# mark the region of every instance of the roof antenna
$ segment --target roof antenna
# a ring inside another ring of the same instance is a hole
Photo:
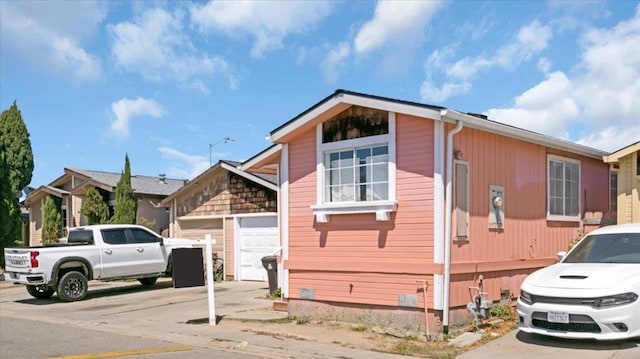
[[[210,168],[212,165],[212,148],[216,145],[222,142],[226,143],[231,142],[235,142],[235,139],[234,139],[230,137],[224,137],[219,140],[213,143],[210,143],[209,146],[210,164]]]

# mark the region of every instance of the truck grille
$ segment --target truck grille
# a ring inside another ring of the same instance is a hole
[[[534,312],[532,316],[532,325],[535,327],[553,330],[570,332],[593,333],[601,333],[601,330],[597,323],[589,316],[585,315],[569,314],[569,323],[556,323],[547,321],[547,312]]]

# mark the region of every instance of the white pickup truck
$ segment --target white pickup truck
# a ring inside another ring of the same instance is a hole
[[[172,273],[171,249],[181,247],[191,247],[189,240],[164,238],[142,226],[134,225],[94,225],[74,228],[68,231],[67,242],[50,246],[5,248],[5,280],[25,284],[29,294],[38,299],[49,298],[56,292],[62,301],[78,301],[84,299],[87,294],[89,280],[110,280],[134,278],[144,285],[153,285],[159,276]]]

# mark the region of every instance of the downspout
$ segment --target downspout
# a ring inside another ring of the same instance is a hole
[[[454,135],[461,131],[463,127],[463,122],[458,119],[456,127],[447,134],[446,163],[446,178],[445,201],[445,234],[444,239],[445,243],[444,250],[444,277],[443,300],[443,333],[448,335],[449,319],[450,297],[450,284],[451,262],[451,226],[452,218],[451,214],[452,208],[452,185],[453,163],[453,139]]]

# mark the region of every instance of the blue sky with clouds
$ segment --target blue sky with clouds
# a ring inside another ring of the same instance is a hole
[[[213,159],[244,160],[269,146],[264,136],[338,88],[443,106],[462,111],[488,114],[491,119],[612,152],[640,139],[640,6],[638,1],[469,1],[451,2],[429,1],[254,1],[1,1],[0,6],[0,109],[5,110],[16,100],[29,130],[36,162],[32,186],[47,184],[62,174],[64,167],[120,172],[128,152],[134,174],[155,175],[162,173],[174,178],[193,178],[209,166],[210,147]],[[226,137],[236,140],[232,142],[219,141]]]

